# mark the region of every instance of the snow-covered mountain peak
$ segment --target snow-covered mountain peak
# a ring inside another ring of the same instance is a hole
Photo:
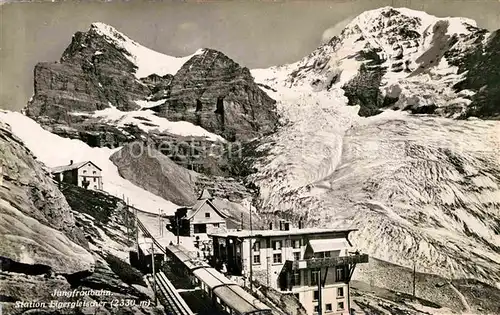
[[[471,98],[474,92],[467,91],[457,94],[453,86],[465,79],[466,71],[457,67],[466,59],[466,55],[477,47],[476,42],[483,39],[487,31],[477,27],[476,22],[468,18],[456,17],[438,17],[419,11],[403,8],[384,7],[362,13],[351,21],[340,34],[316,49],[310,54],[294,64],[263,70],[252,71],[258,80],[275,88],[282,86],[305,89],[311,91],[330,91],[341,88],[345,91],[351,105],[362,105],[360,115],[371,115],[378,112],[377,108],[391,106],[400,109],[412,106],[438,112],[448,117],[456,117],[464,114],[471,103]],[[357,95],[367,93],[371,95]]]
[[[353,19],[351,23],[347,25],[344,32],[357,26],[364,32],[373,33],[377,33],[377,37],[381,37],[393,34],[398,34],[412,38],[415,34],[411,34],[411,30],[421,35],[436,23],[440,21],[448,23],[448,34],[467,34],[471,32],[473,28],[477,28],[477,23],[471,19],[460,17],[450,17],[440,18],[429,14],[425,12],[406,8],[395,8],[388,6],[364,12]],[[404,34],[404,30],[409,30],[410,34]]]
[[[193,56],[203,53],[205,49],[198,49],[194,54],[183,57],[175,57],[160,53],[143,46],[135,41],[131,39],[111,26],[101,22],[96,22],[91,24],[89,32],[94,33],[102,37],[109,43],[118,49],[126,52],[126,57],[138,67],[135,74],[137,78],[141,78],[146,77],[152,74],[156,74],[162,76],[168,74],[174,74],[181,68],[183,64]]]

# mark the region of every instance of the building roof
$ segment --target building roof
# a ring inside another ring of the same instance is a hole
[[[198,199],[198,200],[211,199],[212,199],[212,197],[208,190],[207,189],[203,189]]]
[[[341,238],[337,239],[317,239],[309,240],[309,245],[314,253],[322,252],[326,252],[340,250],[351,247],[347,240],[348,239],[344,239]]]
[[[223,233],[219,233],[209,234],[210,237],[220,237],[225,238],[230,237],[245,238],[268,237],[290,236],[293,235],[317,235],[326,234],[343,233],[343,234],[352,232],[358,229],[334,229],[312,228],[304,228],[300,229],[296,228],[292,228],[289,230],[254,230],[252,231],[248,230],[230,231]]]
[[[58,166],[51,169],[52,173],[59,173],[71,170],[78,169],[82,167],[88,163],[90,163],[95,166],[95,167],[101,171],[103,170],[96,165],[96,164],[91,161],[83,161],[83,162],[68,164],[69,165]]]
[[[189,209],[191,209],[186,212],[186,216],[185,218],[189,220],[193,218],[200,209],[206,204],[207,204],[217,212],[224,219],[228,217],[228,216],[220,211],[212,202],[213,199],[208,190],[204,189],[203,190],[198,199],[196,203],[191,207],[186,207]],[[185,207],[181,209],[185,209]]]

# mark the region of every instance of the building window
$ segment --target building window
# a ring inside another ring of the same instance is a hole
[[[293,255],[294,255],[294,259],[295,261],[300,260],[300,252],[294,252]]]
[[[96,171],[93,171],[93,174],[96,174]]]
[[[343,310],[344,308],[344,302],[338,302],[337,306],[337,310]]]
[[[274,241],[273,244],[273,249],[276,250],[280,250],[281,248],[281,241]]]
[[[314,313],[318,313],[319,311],[319,305],[315,305],[314,308]]]
[[[327,251],[328,252],[324,252],[324,257],[327,258],[331,257],[331,252]]]
[[[333,304],[329,303],[325,305],[325,312],[332,312],[332,305]]]
[[[97,187],[98,186],[94,185],[94,189],[97,189]]]
[[[219,223],[215,223],[212,225],[216,228],[220,227],[219,226]]]
[[[282,255],[280,254],[273,254],[273,261],[275,264],[283,262],[282,261]]]
[[[344,297],[344,288],[337,288],[337,297]]]
[[[294,240],[293,243],[293,248],[298,249],[300,248],[300,240]]]
[[[256,264],[260,264],[260,254],[256,255],[253,255],[253,263]]]
[[[83,170],[83,174],[86,174],[88,172],[85,170]]]
[[[256,251],[260,251],[260,241],[255,241],[253,246],[253,250]]]
[[[315,301],[319,300],[319,291],[317,290],[315,290],[313,296],[313,301]]]
[[[95,183],[97,180],[97,178],[94,177],[93,180]]]
[[[336,281],[338,282],[345,281],[345,277],[344,268],[340,267],[339,266],[336,270]]]
[[[317,285],[318,283],[319,274],[319,270],[311,270],[311,285]]]
[[[293,278],[293,285],[298,286],[300,286],[300,271],[296,271],[295,273],[294,271]]]
[[[210,218],[210,213],[208,212],[205,213],[205,218]]]

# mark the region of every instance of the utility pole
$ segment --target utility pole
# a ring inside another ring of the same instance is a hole
[[[241,230],[245,229],[244,228],[244,225],[243,220],[244,216],[242,212],[241,214]]]
[[[412,294],[413,292],[413,297],[415,300],[416,296],[416,261],[414,258],[413,271],[413,289]]]
[[[161,226],[161,210],[159,207],[158,212],[158,216],[159,232],[160,237],[161,235],[161,231],[162,233]]]
[[[134,207],[135,224],[135,234],[137,247],[137,251],[138,259],[140,254],[139,241],[139,231],[138,222],[137,209],[135,208]]]
[[[151,238],[151,248],[152,266],[153,282],[153,286],[154,298],[155,306],[157,306],[157,300],[156,283],[156,277],[155,279],[156,274],[155,271],[154,246],[153,240]]]
[[[322,291],[321,274],[321,268],[319,268],[317,275],[318,293],[318,315],[322,315]]]
[[[176,221],[177,240],[177,244],[178,246],[180,242],[179,241],[179,235],[180,231],[179,224],[179,216],[177,215],[175,215]]]
[[[127,241],[130,242],[130,210],[128,204],[126,204],[126,222],[125,222],[127,229]]]
[[[250,231],[250,248],[249,267],[249,277],[250,287],[250,291],[253,292],[253,243],[252,245],[253,240],[252,236],[253,236],[252,216],[252,205],[250,202],[250,215],[249,219]]]

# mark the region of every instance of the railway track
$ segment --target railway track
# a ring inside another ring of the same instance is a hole
[[[177,315],[194,315],[194,314],[184,300],[177,291],[173,285],[162,271],[155,273],[156,292],[160,294],[163,301],[170,314]],[[165,249],[152,235],[147,229],[143,223],[137,218],[137,225],[145,237],[152,239],[154,245],[158,248],[165,254],[167,254]],[[150,277],[151,281],[153,280],[151,275]]]
[[[141,221],[137,218],[137,225],[145,237],[150,238],[151,238],[155,246],[159,248],[164,254],[168,254],[167,253],[165,249],[152,235],[147,229]]]
[[[194,315],[194,314],[184,300],[177,291],[173,285],[168,279],[163,272],[159,272],[155,275],[157,290],[157,294],[160,293],[162,298],[166,301],[166,306],[170,314],[181,315]]]

